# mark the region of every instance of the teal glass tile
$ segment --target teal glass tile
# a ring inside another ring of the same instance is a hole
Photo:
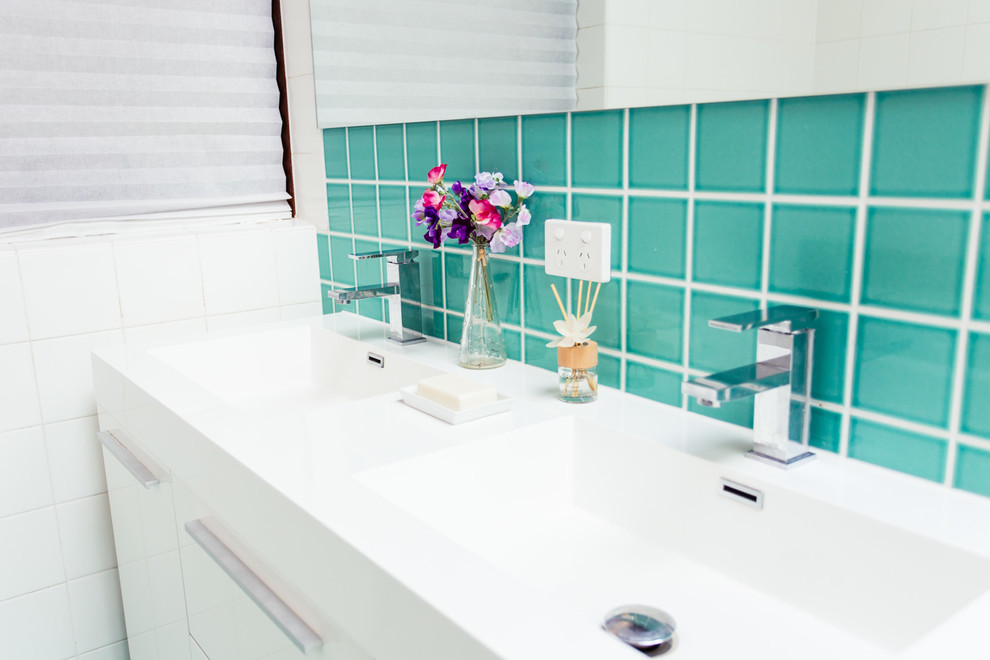
[[[384,282],[383,259],[364,259],[362,260],[354,260],[357,285],[378,285]],[[354,245],[355,253],[368,252],[376,252],[382,250],[379,241],[363,240],[355,238]]]
[[[522,333],[511,329],[503,328],[503,339],[508,359],[522,361]]]
[[[858,407],[946,428],[948,424],[956,334],[955,330],[923,326],[862,316],[860,320],[856,359],[857,371],[854,378],[853,405]]]
[[[387,238],[404,241],[408,240],[408,230],[413,223],[406,205],[407,191],[405,186],[396,186],[380,185],[378,191],[379,197],[381,236]]]
[[[630,280],[627,284],[627,351],[642,356],[679,363],[683,356],[683,343],[684,289]]]
[[[567,282],[565,278],[547,275],[543,266],[528,265],[524,267],[524,289],[525,327],[550,333],[557,334],[552,322],[562,319],[559,308],[550,286],[552,282],[565,305],[567,301]]]
[[[416,184],[410,184],[408,191],[408,199],[410,216],[406,218],[410,225],[411,239],[414,247],[433,249],[433,243],[425,238],[425,234],[427,230],[425,225],[417,226],[411,215],[414,210],[416,203],[420,200],[425,189]]]
[[[523,179],[535,185],[545,185],[562,186],[567,185],[566,174],[566,114],[548,114],[546,115],[528,115],[522,117],[522,135]]]
[[[954,480],[954,487],[986,496],[990,496],[990,452],[976,447],[960,444],[957,450],[957,456]]]
[[[842,418],[840,414],[822,409],[813,407],[811,411],[811,416],[809,428],[809,445],[821,449],[835,453],[839,452],[841,437],[841,424]]]
[[[623,205],[622,197],[603,195],[572,194],[572,220],[579,221],[605,222],[611,225],[610,251],[611,257],[611,269],[621,269],[622,204]]]
[[[695,281],[744,288],[759,289],[761,280],[764,215],[764,205],[756,203],[697,201],[695,205],[693,260],[693,272]]]
[[[443,308],[443,254],[439,251],[413,243],[415,247],[419,249],[419,254],[417,258],[419,285],[411,290],[402,290],[404,298],[439,308]]]
[[[946,446],[944,440],[891,427],[862,419],[852,418],[851,423],[848,453],[850,457],[940,483],[944,477],[946,458]]]
[[[630,197],[628,212],[629,229],[628,244],[628,270],[631,272],[682,279],[685,275],[687,200]]]
[[[848,341],[848,315],[843,312],[819,309],[819,318],[815,325],[814,348],[814,358],[812,374],[812,397],[816,399],[840,404],[843,399]]]
[[[594,307],[591,325],[596,327],[596,331],[590,336],[601,346],[620,350],[620,310],[621,284],[619,280],[613,279],[608,282],[602,283],[597,300]],[[578,308],[577,294],[581,288],[583,293],[582,314],[588,302],[587,288],[579,286],[579,282],[572,280],[571,287],[573,298],[570,309],[571,313],[577,314]],[[554,308],[556,312],[556,319],[560,318],[559,309],[554,301]],[[566,305],[566,298],[559,285],[557,287]],[[590,297],[594,299],[594,290]],[[593,288],[597,289],[597,282]]]
[[[629,360],[626,367],[626,392],[670,405],[679,407],[681,403],[681,390],[682,376],[679,374]]]
[[[350,167],[350,179],[371,180],[376,179],[375,166],[374,137],[373,127],[369,126],[351,127],[347,128],[348,136],[348,147]]]
[[[351,195],[353,219],[353,230],[356,235],[379,238],[377,195],[377,185],[352,184]]]
[[[621,384],[621,360],[613,356],[599,353],[597,370],[598,376],[598,384],[617,389],[619,389]]]
[[[770,291],[836,301],[848,302],[850,298],[856,209],[844,207],[820,207],[801,205],[774,205],[771,233],[769,284]]]
[[[734,401],[717,408],[700,405],[695,398],[689,399],[688,411],[746,428],[752,428],[754,416],[754,398],[750,398]]]
[[[360,315],[372,319],[380,321],[384,321],[384,299],[376,298],[358,301],[356,304],[356,312]]]
[[[692,368],[713,372],[739,367],[754,362],[756,353],[756,332],[738,333],[709,327],[708,320],[759,309],[759,301],[698,291],[693,291],[691,295],[690,346],[690,364]]]
[[[775,191],[787,193],[838,195],[857,195],[859,188],[865,101],[863,93],[782,99],[778,100],[775,170]]]
[[[575,113],[571,114],[572,128],[572,186],[616,188],[622,187],[623,164],[622,159],[623,131],[623,110],[605,110],[601,111]]]
[[[525,257],[543,260],[545,256],[545,231],[544,224],[547,219],[562,219],[566,218],[567,195],[563,193],[542,192],[538,190],[525,204],[530,211],[532,218],[530,223],[523,231],[522,249]]]
[[[319,272],[321,280],[331,281],[330,255],[329,248],[329,238],[327,235],[318,233],[316,237],[317,241]]]
[[[864,257],[862,303],[941,314],[958,315],[960,311],[969,217],[969,212],[902,208],[871,208],[869,212]]]
[[[423,327],[423,334],[440,339],[446,339],[445,315],[442,311],[426,309],[422,309]]]
[[[479,118],[478,125],[479,166],[480,171],[502,172],[504,180],[511,184],[518,176],[518,121],[516,117]]]
[[[323,137],[326,177],[330,179],[348,179],[347,144],[346,128],[341,128],[323,129]]]
[[[964,432],[990,438],[990,407],[987,403],[990,399],[990,334],[973,333],[969,335],[967,368],[965,382],[961,427]]]
[[[748,192],[761,192],[765,189],[766,154],[769,108],[769,102],[765,100],[725,103],[703,104],[697,105],[697,123],[696,187],[700,190],[714,190]]]
[[[326,184],[328,206],[329,230],[350,233],[352,232],[351,213],[350,188],[347,184]]]
[[[403,323],[406,328],[425,334],[426,334],[425,314],[421,306],[403,301],[401,304],[403,317]],[[390,321],[390,311],[387,301],[383,301],[384,316],[383,319],[386,323]]]
[[[466,305],[471,263],[471,255],[452,252],[445,252],[444,257],[444,274],[446,289],[446,309],[463,313]]]
[[[877,92],[871,178],[871,194],[878,195],[908,197],[970,197],[973,192],[980,110],[982,99],[982,86],[970,86]]]
[[[349,237],[329,236],[329,247],[331,262],[332,281],[339,285],[347,285],[351,286],[355,285],[354,274],[354,260],[350,259],[350,254],[354,253],[353,239]]]
[[[459,344],[462,338],[463,324],[463,317],[448,312],[445,317],[446,319],[446,331],[447,341]]]
[[[331,314],[335,312],[334,303],[329,298],[329,292],[333,289],[332,285],[325,283],[321,283],[321,298],[322,314]]]
[[[429,170],[440,164],[437,148],[437,122],[423,122],[419,123],[406,124],[406,153],[408,168],[408,180],[412,182],[422,182],[425,186]]]
[[[525,341],[526,364],[536,366],[553,372],[553,375],[547,375],[546,387],[555,391],[557,386],[556,380],[557,362],[556,349],[546,347],[547,340],[541,337],[537,337],[526,334]]]
[[[441,158],[442,162],[447,164],[445,181],[449,183],[459,180],[466,182],[473,182],[476,173],[475,164],[475,147],[474,120],[469,120],[440,121],[440,136]]]
[[[672,189],[686,190],[688,186],[688,168],[691,107],[686,105],[664,107],[634,108],[629,110],[629,187],[636,188]]]
[[[520,284],[521,272],[519,263],[502,259],[497,256],[492,256],[490,260],[493,282],[498,309],[501,321],[517,325],[521,325],[521,291]]]
[[[976,288],[974,293],[973,308],[972,314],[974,319],[985,320],[990,320],[990,213],[983,215],[981,235],[981,244],[979,250],[979,259],[977,265],[977,275]]]
[[[406,181],[405,166],[405,152],[403,132],[403,126],[399,124],[377,126],[375,130],[378,172],[378,179],[388,181]]]

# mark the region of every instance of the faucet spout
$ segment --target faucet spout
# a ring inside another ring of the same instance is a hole
[[[354,301],[381,297],[391,295],[399,294],[399,288],[396,284],[379,286],[370,285],[364,286],[332,290],[328,292],[328,298],[340,304],[348,304]]]
[[[790,384],[791,377],[790,368],[790,356],[787,355],[693,379],[683,384],[682,392],[697,399],[703,405],[718,407],[723,403],[742,399]]]

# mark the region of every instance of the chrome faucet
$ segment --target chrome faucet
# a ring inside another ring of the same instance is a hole
[[[736,332],[758,329],[757,363],[689,380],[682,384],[682,392],[697,399],[701,405],[719,407],[722,403],[755,396],[754,429],[754,446],[746,455],[785,469],[812,459],[816,456],[808,450],[810,411],[810,395],[813,359],[814,324],[819,314],[816,309],[785,305],[709,320],[710,327]]]
[[[386,283],[382,285],[368,285],[328,291],[328,297],[337,303],[346,304],[358,300],[384,297],[388,302],[389,322],[389,339],[403,345],[425,341],[422,331],[422,315],[420,307],[402,303],[400,293],[404,284],[406,289],[419,286],[419,269],[415,259],[420,252],[415,249],[397,249],[378,252],[356,253],[349,255],[351,259],[358,260],[381,258],[386,259]]]

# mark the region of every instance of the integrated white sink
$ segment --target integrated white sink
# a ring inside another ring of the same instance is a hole
[[[192,342],[148,350],[151,355],[230,404],[247,410],[306,409],[341,404],[396,391],[440,371],[395,353],[385,351],[314,325],[300,325]],[[377,361],[378,356],[385,361],[380,367]]]
[[[738,647],[800,649],[800,658],[891,657],[900,654],[990,588],[990,560],[775,485],[736,475],[713,463],[644,439],[627,436],[586,421],[566,416],[508,434],[475,441],[359,474],[358,481],[443,535],[538,592],[569,604],[590,627],[613,606],[638,602],[666,609],[679,622],[677,657],[731,657]],[[728,477],[765,492],[762,511],[722,496],[719,477]]]

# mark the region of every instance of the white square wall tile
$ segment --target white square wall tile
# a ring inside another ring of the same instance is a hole
[[[911,13],[911,31],[936,29],[950,27],[960,27],[966,25],[969,6],[969,0],[912,0]]]
[[[869,37],[892,34],[905,33],[911,29],[911,0],[863,0],[860,28],[861,37]]]
[[[205,316],[193,319],[133,327],[124,328],[124,338],[126,343],[166,340],[176,340],[195,336],[207,332]]]
[[[984,81],[990,78],[990,23],[968,26],[965,31],[965,45],[962,77],[963,81]]]
[[[962,76],[965,41],[965,28],[961,27],[912,32],[909,39],[909,50],[906,82],[910,85],[949,84],[960,82]]]
[[[40,426],[22,430],[0,433],[0,518],[41,508],[52,505],[53,500],[44,435]]]
[[[590,27],[578,29],[576,38],[577,52],[576,64],[577,70],[577,88],[582,89],[601,87],[605,85],[605,57],[606,49],[604,24]]]
[[[301,304],[285,306],[280,307],[280,319],[284,321],[287,320],[318,316],[323,314],[321,302],[310,302]]]
[[[98,425],[96,416],[90,416],[58,423],[49,424],[44,427],[53,493],[56,502],[66,502],[106,492],[106,479],[103,464],[101,446],[96,437]]]
[[[274,235],[270,230],[247,230],[235,228],[227,231],[200,234],[200,251],[202,262],[206,311],[208,315],[225,314],[278,306],[278,292],[277,265]]]
[[[290,136],[290,147],[293,154],[323,154],[322,131],[318,128],[314,77],[311,73],[288,79],[287,84]],[[299,191],[297,183],[294,187]]]
[[[75,647],[67,590],[64,584],[8,600],[0,603],[0,658],[17,659],[53,658],[58,660],[74,657]]]
[[[605,20],[605,10],[606,0],[579,0],[576,15],[578,27],[583,28],[602,24]]]
[[[859,40],[849,40],[816,45],[815,56],[814,89],[815,93],[829,93],[850,91],[857,89],[859,58]]]
[[[296,222],[305,223],[325,232],[329,229],[326,190],[326,178],[322,142],[317,153],[292,153]]]
[[[122,240],[114,243],[113,248],[115,256],[123,322],[125,326],[144,325],[204,316],[203,288],[197,237],[193,235],[168,239],[144,240]]]
[[[616,25],[607,25],[605,39],[606,48],[605,81],[609,87],[647,87],[646,76],[650,50],[650,29]]]
[[[0,601],[15,597],[55,585],[65,580],[61,556],[57,522],[54,507],[41,509],[0,519],[0,555],[3,559],[5,569],[0,572]],[[16,571],[7,569],[16,566]]]
[[[321,293],[316,233],[314,227],[298,226],[288,230],[275,231],[276,253],[278,268],[279,300],[280,306],[319,301]]]
[[[120,328],[121,321],[113,254],[110,244],[95,244],[91,242],[74,244],[70,240],[67,245],[60,247],[32,248],[19,251],[20,267],[31,338],[35,340]]]
[[[990,0],[969,0],[967,15],[967,24],[990,23]]]
[[[284,55],[285,59],[286,77],[291,78],[295,76],[313,73],[313,62],[310,14],[310,7],[308,2],[286,2],[281,4]]]
[[[77,652],[84,653],[121,641],[126,637],[121,599],[120,585],[116,568],[107,571],[68,582],[70,604],[77,645]]]
[[[908,34],[894,35],[862,39],[860,43],[857,86],[864,89],[884,89],[903,86],[906,79],[908,48]]]
[[[57,505],[56,509],[62,546],[62,553],[67,579],[71,580],[114,568],[116,564],[113,533],[108,498],[106,493]]]
[[[130,660],[127,643],[126,641],[122,641],[78,656],[78,660]]]
[[[649,41],[648,74],[646,80],[651,87],[668,88],[683,87],[685,74],[685,36],[683,32],[673,31],[651,30]]]
[[[266,309],[207,317],[207,325],[210,332],[233,329],[274,322],[282,320],[278,306]]]
[[[0,420],[0,432],[38,425],[41,419],[34,364],[30,343],[20,343],[0,346]]]
[[[816,39],[817,43],[831,42],[858,38],[860,34],[860,25],[863,0],[823,0],[817,3]]]
[[[123,340],[122,330],[109,331],[34,342],[33,346],[42,416],[47,424],[76,418],[91,416],[96,413],[92,381],[91,350],[99,347],[121,344]]]
[[[4,344],[27,341],[29,337],[26,312],[23,299],[21,281],[17,256],[14,252],[0,253],[0,344]]]

